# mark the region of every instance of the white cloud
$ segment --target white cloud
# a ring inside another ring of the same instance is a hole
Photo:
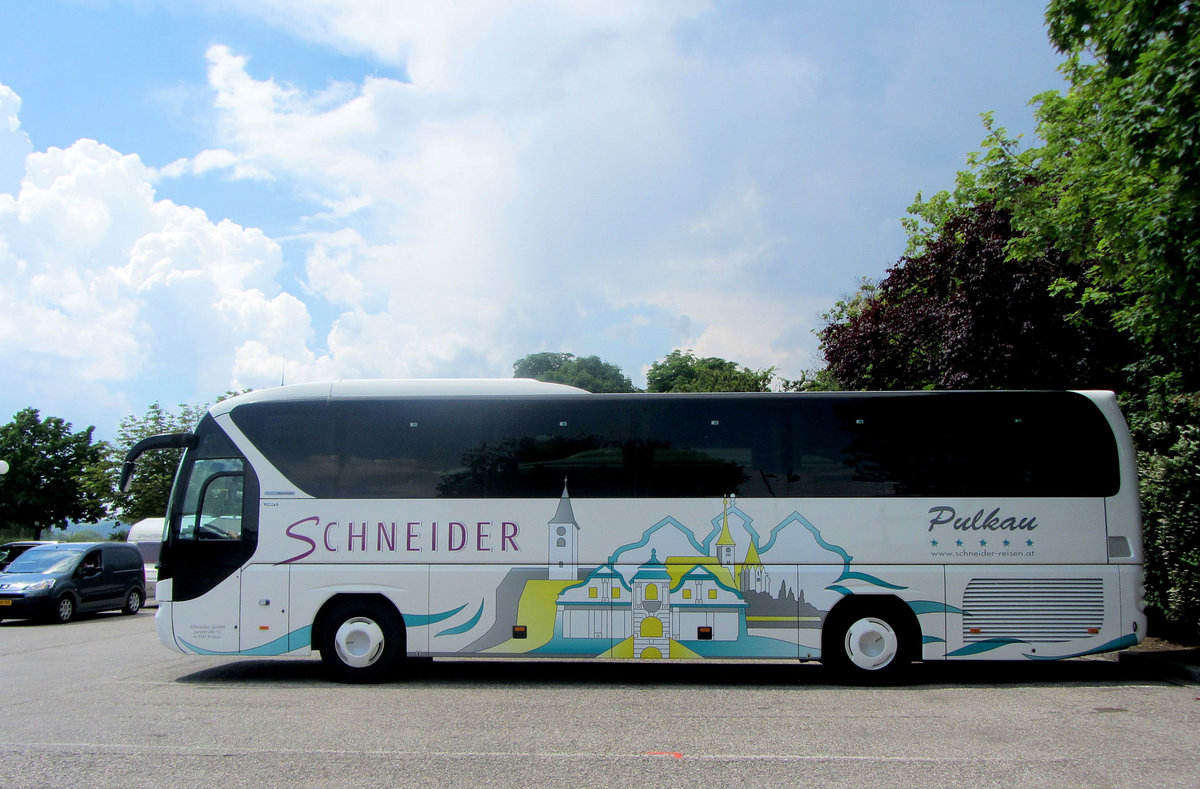
[[[28,136],[21,126],[19,119],[21,100],[19,96],[5,85],[0,84],[0,200],[5,193],[15,193],[25,169],[25,159],[32,150],[32,146]]]
[[[231,151],[220,149],[211,149],[202,151],[194,157],[179,159],[157,170],[150,170],[152,179],[156,181],[160,178],[179,178],[189,175],[203,176],[211,172],[224,173],[229,180],[237,181],[246,180],[270,180],[270,174],[264,169],[247,164]]]
[[[223,390],[234,381],[234,363],[239,347],[255,341],[281,347],[285,339],[310,337],[307,310],[299,300],[280,291],[275,279],[282,265],[280,247],[260,232],[226,221],[214,224],[200,211],[155,198],[150,172],[136,156],[121,154],[92,140],[81,140],[70,147],[29,154],[25,161],[26,175],[17,194],[0,194],[0,265],[7,274],[0,284],[0,354],[10,389],[23,388],[32,402],[67,410],[95,411],[97,402],[116,410],[112,422],[145,403],[129,403],[128,388],[147,375],[160,378],[162,389],[153,398],[203,399]]]
[[[432,95],[491,96],[498,104],[543,82],[556,82],[614,37],[639,38],[652,45],[678,21],[706,14],[710,3],[675,0],[653,3],[619,0],[602,3],[564,3],[551,0],[516,0],[504,3],[481,0],[435,4],[403,0],[263,0],[252,4],[230,4],[241,13],[251,14],[308,40],[403,68],[418,91]]]
[[[741,259],[750,254],[764,266],[778,265],[777,249],[757,211],[774,197],[757,186],[758,162],[731,168],[704,139],[742,133],[745,115],[759,107],[810,103],[817,70],[793,53],[758,53],[710,64],[680,49],[673,26],[705,10],[701,6],[474,4],[430,11],[418,5],[288,3],[289,21],[273,20],[313,39],[404,66],[412,83],[372,76],[350,93],[343,83],[312,93],[273,78],[254,79],[248,58],[220,44],[208,50],[210,86],[216,91],[221,147],[243,165],[265,171],[326,208],[308,221],[305,289],[343,310],[303,377],[332,369],[345,374],[507,374],[512,360],[529,351],[613,335],[655,335],[657,357],[683,341],[750,362],[805,319],[785,309],[748,309],[728,331],[707,328],[731,319],[716,309],[687,313],[693,336],[678,331],[687,291],[712,300],[721,286],[735,289],[746,304],[775,298],[774,288]],[[726,202],[730,191],[756,204],[750,212]],[[698,224],[724,236],[698,240]],[[719,285],[703,271],[706,264],[721,271]],[[572,327],[583,320],[590,328],[583,336]],[[753,338],[740,351],[732,338]]]

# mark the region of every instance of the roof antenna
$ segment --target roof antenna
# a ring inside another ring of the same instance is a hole
[[[281,387],[285,385],[286,363],[286,354],[283,354],[282,358],[281,381],[280,385]]]

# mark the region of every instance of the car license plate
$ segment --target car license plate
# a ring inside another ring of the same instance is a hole
[[[0,598],[0,606],[12,606],[12,600],[8,599]]]

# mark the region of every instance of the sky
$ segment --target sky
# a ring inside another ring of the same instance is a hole
[[[984,136],[980,113],[1032,141],[1034,95],[1063,86],[1039,1],[716,2],[663,0],[410,2],[395,0],[0,0],[0,422],[27,406],[112,439],[122,418],[143,415],[150,404],[207,403],[226,391],[343,378],[511,377],[513,361],[541,350],[600,356],[643,385],[649,365],[679,348],[795,378],[822,365],[816,335],[822,314],[866,277],[878,278],[903,255],[906,238],[900,222],[916,194],[946,189]]]

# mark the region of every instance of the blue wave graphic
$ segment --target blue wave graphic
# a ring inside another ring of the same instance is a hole
[[[920,600],[922,601],[910,601],[907,603],[917,616],[928,613],[950,613],[968,615],[965,611],[954,606],[934,601]]]
[[[957,650],[947,653],[946,657],[952,657],[965,656],[985,653],[1011,644],[1028,644],[1028,642],[1020,639],[1010,638],[996,638],[969,644]]]
[[[449,611],[433,614],[422,615],[418,614],[404,614],[404,622],[407,627],[416,627],[425,626],[443,621],[455,615],[467,607],[467,603]]]
[[[907,587],[889,583],[869,574],[847,570],[843,571],[842,575],[837,580],[839,582],[847,580],[854,580],[863,581],[870,584],[884,588],[895,590],[902,590],[907,589]]]
[[[1124,649],[1134,646],[1138,643],[1137,635],[1132,633],[1120,637],[1098,647],[1088,650],[1068,655],[1052,656],[1025,654],[1026,658],[1043,661],[1068,659],[1093,654]]]
[[[474,628],[481,618],[484,608],[485,601],[481,601],[479,608],[471,619],[464,623],[458,626],[444,630],[436,634],[436,636],[452,635],[464,633]]]

